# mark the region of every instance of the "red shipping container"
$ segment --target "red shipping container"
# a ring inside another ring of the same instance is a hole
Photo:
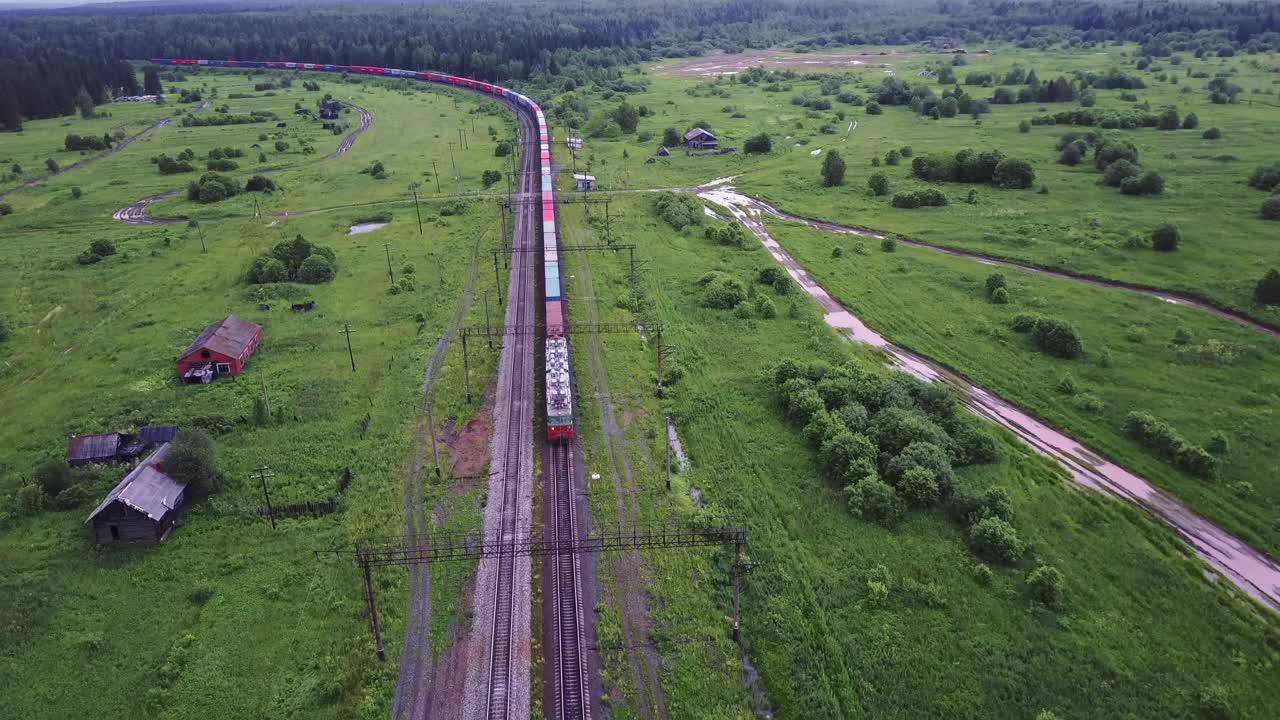
[[[564,335],[564,325],[562,305],[562,301],[550,301],[545,303],[546,311],[545,317],[546,333],[546,337],[558,337]]]

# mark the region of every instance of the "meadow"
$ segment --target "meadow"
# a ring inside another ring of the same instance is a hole
[[[818,308],[802,295],[778,299],[777,319],[747,318],[701,306],[698,278],[710,270],[725,272],[748,284],[773,261],[754,243],[745,250],[715,245],[697,227],[677,233],[653,214],[651,197],[619,201],[612,225],[616,239],[639,244],[647,265],[641,281],[644,315],[662,322],[683,376],[661,401],[653,393],[653,347],[633,335],[601,336],[613,402],[624,419],[625,438],[613,441],[631,456],[642,520],[739,524],[749,531],[748,561],[756,564],[743,583],[743,650],[759,673],[764,702],[781,718],[1033,717],[1045,709],[1061,717],[1194,717],[1224,700],[1236,717],[1264,717],[1275,699],[1266,681],[1277,661],[1277,621],[1223,585],[1206,580],[1202,567],[1170,531],[1113,498],[1075,489],[1056,467],[993,427],[1001,460],[960,470],[961,483],[972,488],[1003,487],[1011,496],[1017,529],[1033,550],[1016,565],[996,568],[988,585],[956,526],[940,511],[911,513],[903,524],[891,530],[851,517],[842,492],[820,477],[814,453],[789,421],[766,375],[783,358],[851,360],[868,369],[883,367],[875,351],[848,344],[822,323]],[[650,638],[662,657],[662,682],[669,717],[749,718],[754,712],[740,653],[729,638],[731,551],[674,551],[648,553]],[[589,261],[592,287],[570,294],[573,314],[594,302],[603,321],[631,320],[625,262],[570,252],[565,271],[575,278]],[[580,405],[588,471],[602,475],[588,487],[596,521],[612,518],[618,500],[602,443],[600,414],[591,394]],[[631,698],[631,679],[624,653],[615,649],[604,654],[611,717],[646,717]],[[1033,602],[1023,576],[1037,563],[1053,563],[1066,577],[1066,606],[1056,612]],[[674,419],[692,469],[674,474],[670,493],[663,487],[663,415]],[[606,598],[597,606],[600,645],[620,647],[619,610],[607,600],[613,567],[605,561],[597,574]],[[601,236],[600,218],[588,222],[577,208],[562,213],[567,232],[579,239]],[[573,340],[580,384],[584,379],[585,338]]]
[[[472,273],[476,295],[465,323],[483,323],[483,293],[496,294],[494,276],[472,267],[498,239],[498,224],[487,202],[423,203],[421,235],[413,207],[388,209],[387,226],[363,236],[347,233],[368,211],[328,192],[380,157],[394,175],[399,152],[436,148],[437,124],[413,121],[428,107],[451,129],[469,121],[480,104],[424,93],[322,80],[319,92],[303,91],[300,80],[273,95],[227,101],[238,114],[266,108],[288,116],[290,149],[269,160],[292,200],[316,192],[340,207],[327,214],[280,220],[248,217],[162,226],[127,226],[111,220],[111,212],[143,196],[175,188],[201,173],[159,176],[150,155],[229,146],[248,148],[265,129],[260,124],[191,128],[173,122],[115,156],[10,197],[16,213],[2,219],[10,261],[0,272],[4,312],[13,327],[0,368],[7,423],[0,445],[0,563],[10,570],[0,582],[0,674],[11,680],[8,701],[15,712],[31,718],[94,714],[157,717],[382,717],[390,704],[408,607],[406,573],[389,569],[376,575],[389,662],[375,660],[357,571],[348,558],[318,559],[314,551],[403,534],[405,484],[424,368]],[[122,430],[152,424],[204,427],[214,434],[225,491],[191,507],[165,546],[95,551],[84,518],[122,472],[106,468],[76,474],[80,503],[27,514],[13,497],[42,460],[62,458],[69,434]],[[231,312],[264,326],[264,341],[241,377],[204,386],[179,386],[173,380],[173,360],[201,329]],[[336,251],[337,276],[330,284],[248,287],[242,277],[252,258],[297,233]],[[342,159],[318,163],[342,138],[291,115],[295,101],[310,107],[323,92],[357,95],[376,118],[373,126]],[[439,528],[459,531],[477,528],[484,489],[447,473],[457,457],[441,443],[445,481],[425,473],[423,498]],[[436,433],[463,428],[480,406],[464,400],[461,356],[448,354],[435,390]],[[458,599],[468,568],[456,564],[433,569],[432,640],[437,651],[463,607]],[[335,515],[282,520],[275,531],[254,511],[263,502],[254,469],[268,465],[273,503],[340,498]],[[255,82],[243,75],[206,74],[187,80],[225,96]],[[493,375],[497,355],[472,354],[471,381],[480,391]],[[117,253],[89,266],[75,260],[95,240],[111,240]],[[265,386],[273,417],[257,424],[252,407]],[[349,322],[356,368],[353,373],[341,329]],[[316,301],[311,313],[290,313],[291,302]],[[388,261],[405,289],[389,291]],[[341,496],[337,482],[348,468],[353,481]],[[27,133],[40,134],[44,124],[58,121],[27,122]],[[214,203],[198,209],[214,216],[225,212]],[[256,170],[255,157],[247,156],[241,170]]]
[[[689,186],[732,175],[738,188],[797,215],[862,227],[1077,273],[1192,293],[1274,324],[1280,324],[1280,310],[1253,305],[1253,286],[1277,261],[1274,225],[1258,215],[1266,194],[1247,187],[1246,180],[1256,166],[1275,161],[1280,59],[1272,55],[1158,58],[1142,71],[1135,68],[1139,55],[1134,44],[1043,51],[996,44],[989,54],[969,53],[966,65],[952,67],[963,91],[975,98],[988,98],[998,87],[964,85],[968,73],[992,73],[998,80],[1015,67],[1036,71],[1042,82],[1079,70],[1101,74],[1115,69],[1143,80],[1144,90],[1095,90],[1095,109],[1125,111],[1147,106],[1157,114],[1168,104],[1199,117],[1196,130],[1118,130],[1038,124],[1021,133],[1020,124],[1035,117],[1081,107],[1078,102],[997,104],[975,121],[967,113],[934,121],[903,106],[884,106],[879,116],[820,91],[822,77],[839,77],[842,91],[871,101],[884,78],[929,86],[936,96],[951,87],[921,74],[950,65],[951,54],[872,48],[847,55],[868,61],[862,65],[792,64],[796,76],[743,82],[747,75],[688,74],[666,62],[642,66],[626,79],[643,90],[625,96],[629,105],[646,107],[633,136],[610,130],[587,140],[578,157],[579,168],[589,165],[604,189]],[[887,152],[905,147],[916,155],[994,150],[1030,162],[1037,176],[1033,191],[1000,191],[988,185],[930,184],[911,177],[911,157],[893,166],[882,164]],[[1141,169],[1159,172],[1167,183],[1163,195],[1131,196],[1102,185],[1090,158],[1073,168],[1058,163],[1057,139],[1066,132],[1091,130],[1135,144]],[[665,127],[685,128],[707,124],[736,155],[688,158],[679,149],[667,158],[654,156]],[[951,200],[947,208],[902,209],[889,206],[893,192],[937,187]],[[1165,221],[1179,224],[1185,239],[1177,253],[1157,253],[1136,243]],[[575,90],[557,104],[608,112],[620,102],[621,95]],[[827,188],[821,182],[822,152],[839,151],[848,165],[843,185]],[[1235,104],[1212,104],[1206,84],[1219,73],[1242,89]],[[772,152],[762,155],[744,154],[745,140],[761,132],[771,136]],[[877,198],[867,193],[867,178],[877,171],[889,176],[891,194]],[[791,104],[794,96],[826,99],[831,110],[816,110]],[[1202,132],[1219,127],[1221,139],[1203,139]],[[974,204],[965,202],[971,189],[977,191]]]

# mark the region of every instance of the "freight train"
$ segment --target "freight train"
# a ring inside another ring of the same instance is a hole
[[[570,377],[570,361],[558,248],[558,235],[550,152],[550,137],[545,117],[538,104],[526,96],[501,86],[438,72],[423,72],[391,68],[291,62],[184,59],[159,58],[151,61],[156,64],[166,65],[307,71],[364,74],[417,80],[459,87],[500,97],[531,114],[538,126],[541,212],[541,232],[544,288],[544,349],[547,438],[551,441],[562,442],[574,436],[574,407]]]

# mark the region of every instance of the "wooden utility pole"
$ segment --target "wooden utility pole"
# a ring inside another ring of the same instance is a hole
[[[422,223],[418,198],[416,191],[416,184],[410,186],[412,191],[415,205],[415,210],[417,218],[417,222],[420,236],[423,234]]]
[[[428,423],[428,431],[430,436],[431,442],[434,466],[437,479],[441,479],[441,473],[433,421],[432,408],[433,403],[429,397],[426,400],[426,404]]]
[[[486,319],[486,336],[488,343],[488,349],[493,350],[490,319],[490,315],[487,288],[484,293],[485,321]]]
[[[375,648],[379,659],[385,662],[385,653],[382,640],[376,605],[376,597],[372,580],[370,563],[361,550],[357,549],[357,558],[361,565],[366,587],[366,598],[369,609],[372,630],[375,638]]]
[[[464,354],[464,381],[465,385],[467,402],[472,403],[472,396],[469,381],[469,363],[467,339],[467,335],[464,330],[462,334],[462,342]]]
[[[271,502],[267,482],[267,478],[275,476],[269,470],[268,466],[259,466],[256,471],[264,497],[271,526],[273,530],[277,529],[274,517],[274,511]]]
[[[494,252],[493,257],[494,261],[495,283],[497,287],[497,294],[500,307],[503,303],[498,264],[498,253]]]
[[[391,285],[395,284],[394,276],[391,263],[389,253],[390,243],[384,243],[384,249],[386,253],[387,264],[390,281]]]
[[[340,331],[340,334],[346,335],[347,342],[352,372],[354,373],[356,369],[350,336],[353,331],[349,328],[349,323],[344,323],[344,330]]]
[[[504,268],[507,267],[508,258],[507,253],[507,237],[506,212],[505,206],[500,203],[499,208],[501,224],[501,239],[504,256]],[[508,176],[508,190],[510,190],[510,176]]]
[[[264,373],[261,362],[259,362],[260,387],[268,418],[270,418],[271,414],[269,399]]]
[[[432,159],[433,172],[433,176],[435,180],[437,187],[437,193],[442,195],[442,191],[439,183],[437,165],[436,160]]]
[[[740,638],[740,616],[739,618],[740,595],[741,559],[741,540],[735,542],[734,581],[733,616],[732,637],[735,642],[739,642]]]

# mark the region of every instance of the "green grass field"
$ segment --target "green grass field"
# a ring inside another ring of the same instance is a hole
[[[403,533],[404,475],[426,359],[458,303],[474,253],[497,242],[497,223],[488,204],[462,203],[446,216],[438,204],[424,203],[421,236],[412,206],[392,209],[391,224],[369,235],[348,236],[348,226],[368,211],[360,206],[274,223],[264,217],[159,227],[130,227],[111,221],[109,212],[142,196],[180,186],[189,176],[159,176],[147,158],[153,153],[257,143],[258,125],[184,129],[172,124],[110,159],[12,197],[17,213],[4,219],[11,261],[0,272],[4,312],[15,327],[0,373],[6,418],[0,465],[3,582],[0,671],[11,680],[10,707],[27,718],[96,714],[160,717],[381,717],[389,706],[408,602],[404,572],[378,573],[389,663],[375,661],[356,570],[348,560],[317,560],[312,551]],[[84,479],[90,502],[74,509],[19,517],[11,497],[41,460],[63,456],[67,434],[129,429],[148,424],[213,427],[226,491],[190,509],[166,546],[119,551],[95,551],[83,519],[120,474],[106,469]],[[455,116],[446,97],[358,87],[375,127],[341,160],[316,165],[341,139],[315,127],[288,129],[317,148],[311,157],[294,148],[272,162],[305,166],[281,172],[290,199],[314,193],[333,207],[358,198],[325,190],[361,178],[356,169],[381,157],[395,177],[396,159],[437,147],[433,126],[413,120],[432,102],[456,124],[469,119],[475,103],[463,103]],[[175,385],[173,360],[199,330],[230,312],[264,325],[264,343],[239,379],[196,388]],[[240,280],[251,258],[297,233],[336,250],[338,274],[332,284],[286,286],[261,298]],[[282,521],[275,533],[253,511],[262,501],[252,471],[270,465],[272,498],[277,504],[334,497],[344,467],[355,477],[337,516]],[[477,528],[483,491],[472,483],[436,482],[428,468],[423,493],[428,508],[445,531]],[[439,650],[451,621],[462,616],[458,595],[468,568],[455,564],[433,570],[433,642]],[[463,399],[461,357],[449,354],[436,391],[437,432],[452,417],[460,429],[477,409]],[[236,112],[314,101],[298,84],[271,99],[231,101]],[[114,240],[118,254],[83,267],[74,258],[95,239]],[[266,385],[276,418],[263,428],[248,420],[261,382]],[[483,389],[496,367],[496,354],[472,357],[472,383]],[[386,242],[397,278],[416,276],[415,291],[388,294]],[[482,264],[468,324],[483,322],[481,293],[495,290]],[[194,81],[228,92],[250,78],[209,74]],[[357,369],[352,373],[341,329],[350,322]],[[312,313],[292,314],[289,303],[315,299]],[[225,203],[199,208],[210,215],[223,214]],[[66,192],[71,183],[85,188],[79,201]],[[358,88],[323,83],[335,95]],[[446,470],[453,460],[441,445]]]
[[[990,71],[1000,76],[1016,65],[1036,71],[1042,82],[1078,70],[1104,72],[1115,67],[1142,78],[1148,88],[1134,91],[1136,102],[1120,100],[1121,90],[1096,90],[1097,108],[1124,109],[1147,103],[1157,113],[1167,104],[1198,115],[1199,129],[1170,131],[1152,129],[1103,131],[1137,145],[1141,167],[1163,174],[1167,188],[1159,197],[1134,197],[1098,184],[1100,176],[1089,161],[1074,168],[1056,164],[1055,140],[1064,132],[1091,128],[1040,126],[1019,133],[1020,121],[1078,107],[1080,103],[997,105],[977,123],[966,114],[938,121],[918,116],[905,107],[885,106],[880,116],[830,97],[831,111],[812,111],[790,104],[793,95],[818,95],[823,68],[800,66],[798,79],[779,83],[778,93],[734,81],[732,76],[690,77],[675,74],[669,63],[647,67],[635,77],[650,82],[646,90],[626,99],[653,112],[640,119],[637,136],[588,138],[578,160],[581,169],[589,159],[603,189],[686,186],[734,175],[739,189],[771,200],[784,210],[816,219],[850,224],[1080,273],[1191,292],[1273,323],[1280,323],[1280,311],[1252,305],[1252,286],[1279,261],[1272,241],[1277,227],[1258,216],[1265,194],[1247,187],[1246,180],[1256,165],[1276,161],[1277,74],[1280,58],[1268,55],[1197,59],[1186,54],[1176,66],[1161,58],[1145,71],[1134,70],[1135,46],[1126,45],[1086,52],[1034,51],[998,45],[989,56],[971,55],[967,66],[954,68],[962,88],[975,99],[989,97],[995,89],[963,85],[966,73]],[[994,149],[1033,163],[1037,188],[1046,184],[1049,195],[957,183],[939,186],[952,202],[946,209],[900,210],[889,206],[889,197],[868,197],[865,179],[876,170],[889,175],[893,193],[929,186],[912,178],[909,158],[897,166],[872,167],[871,160],[908,145],[916,154]],[[946,87],[918,73],[948,62],[950,55],[909,52],[886,57],[884,62],[838,71],[846,90],[871,99],[888,72],[910,84],[927,83],[938,96]],[[691,158],[676,150],[670,158],[653,157],[665,126],[682,131],[694,124],[708,124],[726,147],[737,147],[737,156]],[[1126,249],[1131,234],[1145,236],[1161,222],[1179,223],[1186,241],[1176,254]],[[1187,77],[1186,73],[1224,74],[1244,89],[1235,105],[1210,104],[1204,78]],[[822,188],[817,152],[835,149],[849,164],[843,187]],[[743,141],[762,131],[772,136],[772,154],[742,155]],[[591,107],[615,108],[619,99],[579,93]],[[1221,140],[1200,138],[1209,126],[1222,129]],[[977,204],[962,203],[971,188],[977,190]],[[858,126],[846,135],[850,120]]]
[[[841,492],[819,477],[812,452],[788,421],[763,374],[783,357],[858,358],[870,368],[880,364],[873,352],[841,342],[806,299],[799,299],[798,317],[788,317],[785,299],[777,320],[737,319],[730,312],[700,308],[696,278],[717,269],[747,281],[772,261],[757,245],[746,251],[714,246],[696,229],[678,234],[653,216],[648,197],[624,202],[612,225],[618,239],[639,244],[649,264],[643,286],[686,375],[663,402],[653,396],[653,349],[633,336],[603,336],[614,404],[627,410],[627,441],[645,518],[739,523],[750,531],[749,560],[763,563],[748,575],[743,589],[744,647],[762,677],[764,694],[779,718],[1033,717],[1043,709],[1064,717],[1194,717],[1202,691],[1221,685],[1238,717],[1263,717],[1275,699],[1265,678],[1277,663],[1275,619],[1206,580],[1200,566],[1171,532],[1115,499],[1077,490],[1045,460],[1007,436],[1000,435],[1001,462],[962,470],[965,484],[1006,487],[1014,499],[1018,530],[1032,544],[1035,561],[1056,564],[1068,578],[1067,610],[1059,615],[1033,605],[1022,578],[1033,562],[998,570],[989,588],[974,580],[975,559],[964,546],[960,531],[939,513],[916,514],[894,531],[865,523],[848,514]],[[752,718],[738,656],[728,637],[731,553],[704,550],[649,553],[651,638],[663,656],[662,676],[669,717]],[[627,320],[631,314],[615,305],[627,290],[625,261],[571,252],[565,272],[574,277],[588,259],[602,320]],[[612,518],[616,499],[601,446],[599,414],[589,394],[580,404],[589,471],[604,475],[590,487],[595,518]],[[663,491],[662,414],[673,416],[693,469]],[[606,691],[614,689],[613,717],[639,717],[627,699],[631,680],[624,654],[606,653]],[[599,608],[601,645],[620,643],[616,608]],[[866,583],[882,564],[892,579],[889,601],[878,605]],[[599,237],[600,222],[587,226],[577,209],[562,214],[573,237]],[[925,602],[915,587],[931,584],[943,599]],[[581,338],[574,341],[580,384],[585,354]],[[592,300],[580,292],[571,298],[573,313]],[[703,507],[695,508],[689,488],[698,488]],[[610,586],[609,565],[601,564],[600,580]]]

